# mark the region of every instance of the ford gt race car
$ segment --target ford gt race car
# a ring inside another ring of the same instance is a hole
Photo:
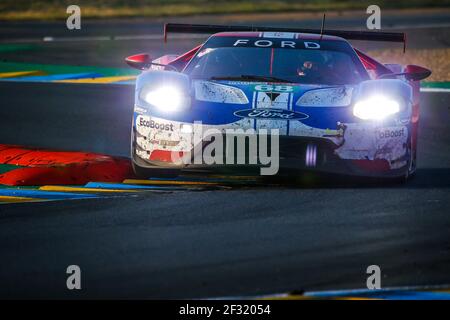
[[[212,34],[204,43],[181,55],[166,55],[153,60],[148,54],[139,54],[125,58],[128,64],[143,71],[137,78],[132,133],[131,154],[134,171],[138,175],[144,177],[191,168],[256,167],[261,169],[261,174],[271,175],[277,173],[279,168],[296,169],[371,177],[407,178],[413,174],[416,168],[417,139],[419,118],[420,82],[432,73],[428,69],[414,65],[382,64],[352,46],[347,40],[392,41],[405,43],[405,34],[394,33],[227,26],[165,24],[165,36],[170,32]]]

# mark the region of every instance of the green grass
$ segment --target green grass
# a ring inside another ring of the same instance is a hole
[[[23,63],[19,63],[0,61],[0,73],[7,72],[34,71],[42,71],[43,73],[51,75],[55,74],[59,74],[84,73],[99,73],[106,77],[119,76],[125,76],[138,75],[140,71],[129,68],[111,68],[92,66],[83,66],[61,65],[39,64]]]
[[[157,17],[204,14],[283,12],[301,11],[306,12],[328,12],[340,10],[359,9],[364,9],[374,2],[369,0],[289,0],[206,0],[89,0],[0,0],[0,20],[41,20],[62,19],[67,17],[66,9],[69,4],[78,4],[82,11],[82,17],[87,18],[138,17]],[[450,7],[450,0],[377,0],[376,4],[383,9],[393,8]]]
[[[23,167],[19,166],[6,164],[0,164],[0,174],[6,173],[6,172],[21,168]]]
[[[20,51],[33,50],[37,47],[35,45],[29,44],[0,44],[0,53],[13,52]]]

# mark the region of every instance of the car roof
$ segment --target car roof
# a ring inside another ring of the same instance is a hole
[[[221,32],[212,35],[211,37],[247,37],[262,38],[283,39],[312,40],[321,40],[328,41],[326,40],[335,41],[341,41],[348,42],[345,39],[337,36],[325,35],[316,34],[308,33],[301,33],[279,32]]]

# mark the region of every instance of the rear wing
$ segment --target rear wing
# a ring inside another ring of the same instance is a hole
[[[237,26],[215,25],[183,24],[168,23],[164,25],[164,40],[166,43],[168,33],[180,33],[203,34],[212,34],[222,32],[240,32],[244,31],[267,32],[280,32],[303,33],[322,34],[341,37],[348,40],[376,41],[397,42],[403,42],[404,52],[406,48],[406,34],[404,33],[381,32],[367,31],[357,31],[335,30],[326,29],[326,30],[315,29],[295,28],[266,27],[254,26]]]

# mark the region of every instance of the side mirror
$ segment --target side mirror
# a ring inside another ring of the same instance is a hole
[[[405,69],[405,76],[407,80],[411,80],[418,81],[422,80],[430,76],[432,72],[430,70],[420,66],[414,65],[407,65]]]
[[[145,70],[149,68],[152,62],[150,55],[143,53],[144,54],[139,54],[130,56],[126,58],[125,59],[126,63],[130,66],[136,69],[143,70]]]
[[[420,66],[414,65],[407,65],[405,68],[404,72],[400,73],[385,73],[378,77],[378,79],[383,79],[396,77],[400,76],[404,76],[408,80],[419,81],[424,79],[431,75],[432,72],[430,70]]]
[[[144,54],[139,54],[127,57],[125,60],[128,65],[136,69],[142,70],[146,70],[150,68],[151,65],[157,66],[162,68],[163,69],[167,68],[168,69],[178,72],[179,70],[175,67],[171,65],[167,64],[168,65],[164,64],[157,63],[152,61],[150,55],[143,53]]]

